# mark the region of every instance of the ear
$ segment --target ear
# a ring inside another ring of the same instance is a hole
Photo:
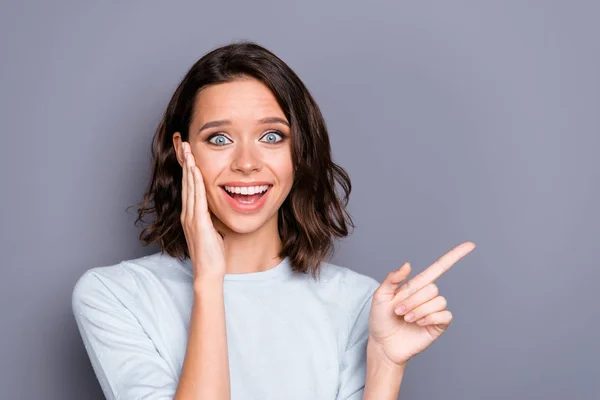
[[[174,150],[178,161],[181,167],[183,167],[184,163],[183,151],[182,142],[183,144],[182,138],[180,132],[175,132],[172,137]]]

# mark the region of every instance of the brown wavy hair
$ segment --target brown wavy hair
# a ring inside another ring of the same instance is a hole
[[[183,142],[188,140],[188,131],[194,112],[194,106],[197,94],[204,86],[228,82],[245,76],[259,80],[272,91],[278,103],[291,125],[292,157],[294,168],[294,179],[291,191],[278,211],[278,232],[282,242],[279,257],[289,256],[293,270],[306,273],[310,271],[313,277],[319,276],[321,261],[333,253],[333,239],[346,237],[353,222],[346,209],[351,189],[351,181],[345,170],[332,161],[330,143],[325,122],[320,109],[304,84],[289,66],[269,50],[253,42],[239,41],[212,50],[197,61],[190,69],[179,84],[172,97],[157,128],[151,145],[152,165],[151,178],[142,201],[138,203],[136,226],[149,214],[154,214],[153,221],[141,231],[139,239],[146,246],[153,243],[159,244],[161,251],[183,260],[189,257],[187,243],[180,220],[182,200],[181,195],[182,169],[177,160],[172,138],[174,132],[181,132]],[[340,190],[336,192],[336,182]]]

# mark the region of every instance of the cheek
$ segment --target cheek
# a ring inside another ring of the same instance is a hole
[[[214,154],[206,153],[199,152],[195,158],[196,164],[200,171],[202,175],[207,186],[212,182],[214,182],[218,175],[223,169],[224,157],[215,156]]]
[[[196,165],[200,171],[202,176],[207,198],[208,205],[211,210],[213,207],[213,201],[216,200],[219,195],[218,189],[220,190],[214,183],[222,169],[220,165],[216,164],[220,161],[217,159],[212,159],[203,157],[196,160]]]
[[[291,152],[288,148],[286,151],[282,152],[278,157],[274,159],[272,164],[274,172],[275,170],[282,185],[291,186],[294,177],[293,164],[291,156]]]

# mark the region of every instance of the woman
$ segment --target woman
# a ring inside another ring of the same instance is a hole
[[[299,78],[285,63],[265,48],[250,42],[238,42],[213,50],[201,58],[188,72],[173,95],[153,140],[153,174],[136,222],[151,213],[154,221],[140,233],[143,244],[158,243],[161,251],[149,256],[91,269],[78,280],[73,292],[73,307],[80,333],[105,396],[110,399],[396,399],[407,361],[428,346],[448,327],[452,317],[432,281],[475,246],[467,241],[403,286],[397,287],[411,272],[408,264],[388,275],[381,284],[372,278],[324,261],[331,254],[333,238],[346,237],[352,222],[345,208],[352,185],[344,169],[332,162],[327,130],[319,108]]]

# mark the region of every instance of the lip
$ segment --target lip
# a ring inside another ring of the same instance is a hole
[[[229,205],[232,208],[236,211],[243,213],[251,213],[258,212],[264,205],[270,192],[273,185],[269,183],[265,182],[232,182],[224,185],[219,186],[221,190],[222,194],[225,198],[225,200]],[[229,195],[223,186],[237,186],[241,187],[248,186],[260,186],[262,185],[267,185],[269,186],[267,190],[255,203],[249,204],[244,204],[239,202]]]
[[[257,186],[267,185],[272,186],[272,183],[264,181],[236,181],[234,182],[230,182],[220,185],[218,185],[222,187],[227,186],[246,187]]]

